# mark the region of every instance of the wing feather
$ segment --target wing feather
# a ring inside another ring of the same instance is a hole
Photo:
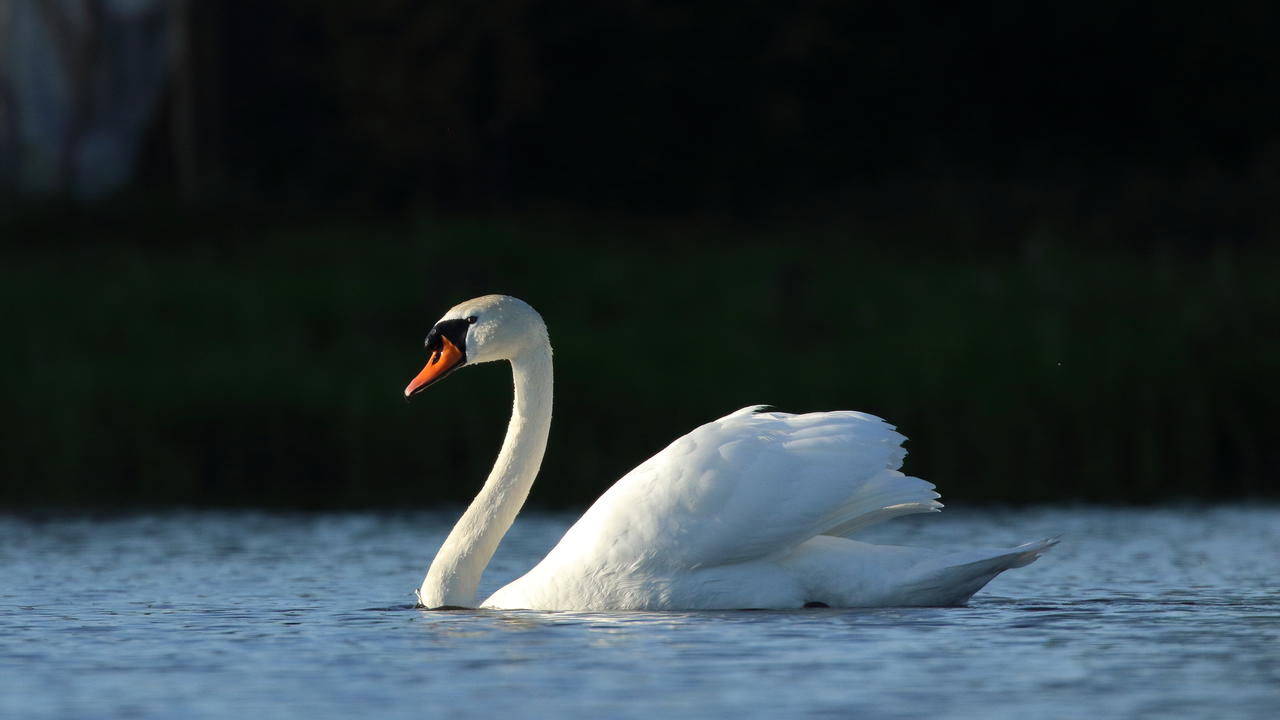
[[[587,511],[543,562],[550,567],[567,563],[590,566],[592,572],[617,567],[656,573],[729,564],[788,553],[801,543],[822,533],[846,536],[882,520],[910,512],[926,512],[939,508],[932,484],[897,472],[905,456],[904,437],[879,417],[852,411],[799,414],[765,412],[758,406],[743,409],[702,426],[680,438],[623,477]]]

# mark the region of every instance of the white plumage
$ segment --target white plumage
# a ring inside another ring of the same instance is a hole
[[[645,610],[765,608],[938,605],[961,604],[1002,570],[1027,565],[1056,541],[1044,540],[1009,549],[946,551],[867,544],[849,538],[856,532],[899,515],[940,510],[933,484],[898,472],[904,457],[903,436],[880,418],[854,411],[789,414],[749,407],[694,429],[631,471],[605,492],[537,566],[484,601],[484,607],[556,610]],[[418,595],[423,606],[473,606],[480,575],[525,499],[545,448],[551,408],[551,351],[543,321],[525,302],[504,296],[487,296],[460,304],[444,316],[427,338],[433,360],[405,391],[410,396],[462,365],[501,359],[511,360],[516,387],[512,421],[493,473],[435,558]]]

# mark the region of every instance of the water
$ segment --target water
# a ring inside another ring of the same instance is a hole
[[[1062,532],[1064,542],[1035,564],[1000,576],[965,608],[637,613],[431,612],[411,608],[412,592],[453,518],[446,514],[329,514],[191,513],[103,518],[0,517],[0,718],[146,718],[698,717],[1217,718],[1273,718],[1280,712],[1280,507],[1225,506],[1215,508],[975,510],[896,520],[872,532],[875,540],[919,545],[1006,544]],[[533,564],[573,518],[559,515],[523,515],[491,566],[482,594]]]

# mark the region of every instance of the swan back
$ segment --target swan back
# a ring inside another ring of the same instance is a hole
[[[590,509],[564,539],[575,543],[603,536],[591,525],[621,530],[646,550],[638,557],[626,557],[627,562],[661,563],[681,567],[728,564],[784,552],[812,537],[841,529],[866,513],[895,505],[909,505],[912,512],[928,512],[940,507],[933,484],[897,473],[906,453],[901,444],[905,438],[879,417],[853,411],[795,414],[763,411],[752,406],[696,428],[624,476]],[[614,554],[626,548],[614,539],[604,553]]]
[[[503,593],[521,592],[525,583],[544,592],[571,589],[545,580],[554,577],[610,577],[647,578],[658,582],[696,570],[781,558],[809,539],[826,534],[845,535],[898,514],[934,511],[941,507],[932,484],[897,471],[905,455],[903,436],[878,417],[851,411],[802,414],[764,412],[752,406],[706,424],[680,438],[623,477],[592,506],[539,565]],[[581,602],[581,598],[538,599],[538,603]]]

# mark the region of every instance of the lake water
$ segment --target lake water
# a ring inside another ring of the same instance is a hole
[[[963,608],[635,613],[433,612],[412,609],[412,593],[454,517],[448,513],[348,514],[181,513],[97,518],[0,516],[0,718],[330,718],[683,717],[1280,718],[1280,508],[1236,505],[1207,508],[962,510],[895,520],[868,534],[875,541],[923,545],[1003,545],[1060,533],[1063,542],[1035,564],[1000,576]],[[507,538],[487,576],[482,595],[533,564],[574,518],[562,515],[524,515]]]

